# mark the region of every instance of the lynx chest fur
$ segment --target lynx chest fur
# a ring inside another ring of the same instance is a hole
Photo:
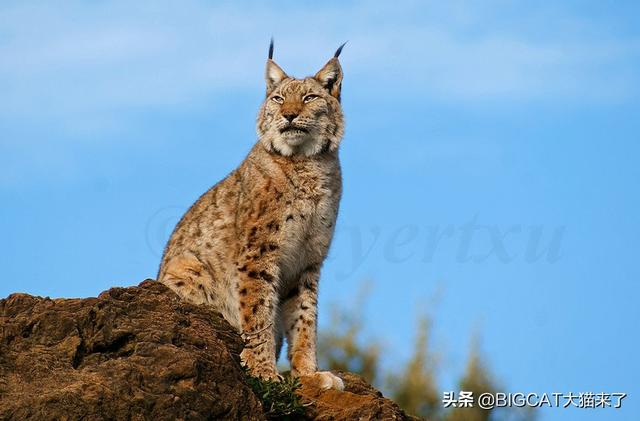
[[[316,75],[302,79],[290,78],[272,59],[272,44],[266,71],[267,95],[258,114],[258,141],[238,168],[199,198],[185,214],[170,237],[161,262],[158,279],[190,302],[213,306],[241,333],[246,342],[241,358],[254,375],[277,380],[276,360],[285,337],[293,376],[316,376],[325,387],[342,388],[342,380],[330,373],[317,371],[316,352],[317,299],[320,270],[329,249],[335,226],[341,193],[341,177],[338,152],[344,125],[340,102],[342,70],[337,59],[342,47]]]
[[[280,294],[286,294],[290,292],[302,272],[311,265],[320,264],[325,258],[333,235],[341,193],[340,167],[337,159],[328,158],[307,162],[285,162],[282,179],[274,179],[272,190],[276,198],[280,193],[278,185],[282,186],[283,196],[275,203],[274,210],[279,218],[274,218],[277,223],[271,229],[282,229],[280,240],[282,248],[278,265],[281,269],[280,278]]]

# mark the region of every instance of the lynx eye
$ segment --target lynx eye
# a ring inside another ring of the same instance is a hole
[[[309,94],[304,97],[303,100],[304,103],[308,103],[318,98],[318,95],[313,94]]]
[[[275,95],[271,97],[271,100],[279,104],[283,104],[284,100],[284,98],[280,96],[276,95]]]

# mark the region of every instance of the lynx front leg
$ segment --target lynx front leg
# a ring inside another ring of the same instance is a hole
[[[276,346],[274,334],[276,327],[274,323],[276,315],[277,299],[274,282],[275,275],[266,270],[258,270],[248,269],[240,272],[239,293],[242,333],[245,343],[245,347],[241,354],[242,361],[250,370],[252,375],[266,379],[280,379],[276,367]]]
[[[187,253],[173,257],[163,267],[157,279],[166,285],[184,299],[195,304],[211,303],[212,299],[212,294],[210,288],[213,280],[202,261],[196,256],[190,253]]]
[[[305,376],[314,377],[321,388],[332,388],[343,390],[344,386],[341,379],[329,372],[317,372],[316,344],[317,338],[317,294],[319,274],[319,265],[314,265],[304,271],[297,286],[289,295],[283,305],[283,319],[288,345],[288,356],[291,366],[291,374],[298,377]]]

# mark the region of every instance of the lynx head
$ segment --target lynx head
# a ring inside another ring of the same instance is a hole
[[[337,149],[343,134],[344,127],[343,116],[340,103],[342,72],[338,57],[344,45],[340,46],[333,57],[312,77],[297,79],[288,76],[273,60],[273,40],[271,41],[266,68],[266,97],[259,111],[257,128],[260,141],[266,149],[287,156],[298,155],[311,156]]]

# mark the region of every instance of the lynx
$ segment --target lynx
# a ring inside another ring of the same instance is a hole
[[[321,268],[332,239],[341,195],[341,174],[338,151],[344,128],[340,97],[343,74],[338,58],[344,45],[340,46],[333,57],[312,77],[298,79],[290,77],[274,62],[272,40],[266,65],[266,97],[259,110],[257,121],[258,140],[239,167],[200,197],[180,220],[167,243],[159,269],[158,280],[192,303],[209,305],[218,310],[246,341],[240,357],[252,374],[267,379],[281,379],[275,365],[286,336],[292,376],[313,376],[324,388],[343,389],[342,380],[331,373],[317,371],[316,347],[318,282]]]

